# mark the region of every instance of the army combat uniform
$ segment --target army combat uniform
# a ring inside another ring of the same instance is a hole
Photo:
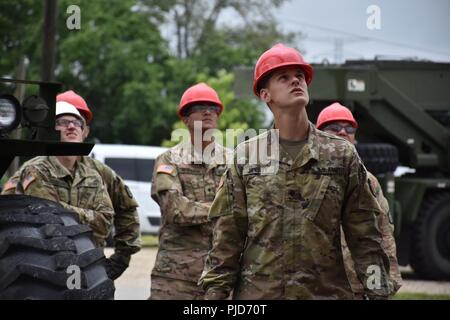
[[[259,143],[259,148],[275,149],[272,140],[277,131],[271,130],[239,145],[235,152],[234,163],[225,175],[209,213],[214,224],[212,248],[208,255],[200,282],[205,290],[207,299],[225,298],[233,291],[233,299],[352,299],[354,296],[345,272],[341,246],[341,224],[346,235],[346,239],[355,262],[355,269],[367,295],[372,298],[386,298],[390,292],[388,277],[389,260],[381,244],[381,231],[376,221],[381,210],[366,181],[366,171],[354,148],[349,142],[317,130],[310,122],[307,142],[294,160],[281,148],[278,156],[275,152],[269,153],[272,165],[248,162],[248,155],[253,154]],[[273,163],[277,163],[279,167],[275,174],[272,170]],[[267,145],[260,144],[267,138]]]
[[[121,177],[116,174],[114,170],[95,159],[86,156],[81,159],[83,164],[97,171],[105,184],[113,206],[114,212],[114,248],[116,253],[118,252],[130,255],[139,251],[141,247],[139,217],[136,209],[138,204],[127,186],[126,186]]]
[[[389,279],[393,288],[392,294],[394,294],[398,291],[402,284],[402,280],[396,253],[396,245],[394,235],[394,226],[389,216],[389,206],[387,201],[383,194],[381,187],[376,177],[371,173],[367,171],[367,177],[369,181],[371,189],[381,207],[383,213],[379,217],[379,223],[382,234],[382,244],[384,249],[388,255],[390,263]],[[345,240],[344,234],[342,232],[342,244],[345,266],[353,290],[357,295],[362,296],[364,293],[364,289],[354,270],[354,263]]]
[[[161,209],[162,222],[159,234],[159,247],[154,267],[151,276],[151,299],[203,299],[204,291],[197,284],[203,268],[206,255],[210,247],[210,241],[212,230],[211,224],[208,220],[208,211],[215,196],[220,179],[226,168],[225,161],[218,162],[214,160],[210,164],[201,163],[197,164],[187,161],[183,150],[186,150],[186,143],[181,143],[157,157],[154,171],[151,196],[159,205]],[[214,147],[214,154],[221,154],[225,155],[231,152],[216,143]]]
[[[106,237],[110,230],[112,223],[114,213],[110,199],[101,177],[95,170],[89,168],[84,164],[78,161],[76,165],[73,175],[53,156],[43,156],[35,158],[24,164],[16,175],[9,180],[5,187],[3,194],[25,194],[51,200],[58,202],[68,209],[77,212],[81,222],[92,227],[94,240],[97,246],[104,246]]]

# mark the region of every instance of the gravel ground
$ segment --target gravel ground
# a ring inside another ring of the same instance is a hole
[[[115,299],[120,300],[144,300],[148,298],[150,294],[150,274],[153,267],[157,251],[156,248],[145,248],[133,256],[131,260],[130,266],[120,278],[115,282],[116,290]],[[450,282],[425,281],[416,278],[409,267],[401,268],[404,282],[400,292],[424,293],[431,294],[445,294],[450,295]],[[112,253],[112,249],[107,248],[105,254],[107,257]]]

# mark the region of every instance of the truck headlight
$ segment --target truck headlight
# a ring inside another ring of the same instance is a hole
[[[0,133],[3,134],[7,133],[15,129],[19,125],[21,118],[21,109],[20,104],[14,96],[10,95],[0,95]]]

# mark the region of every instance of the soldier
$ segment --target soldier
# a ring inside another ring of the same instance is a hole
[[[113,226],[114,224],[114,252],[106,262],[106,269],[109,277],[113,280],[117,279],[127,268],[131,259],[131,255],[139,251],[141,247],[139,218],[136,209],[138,205],[131,192],[120,177],[111,168],[97,160],[90,157],[85,156],[83,157],[77,157],[80,163],[97,172],[101,177],[106,186],[106,190],[111,200],[114,211]],[[68,113],[80,118],[84,123],[84,136],[87,137],[89,130],[89,125],[93,119],[93,115],[84,99],[74,92],[70,90],[60,94],[57,97],[56,111],[58,115],[64,110],[69,110]],[[31,164],[36,159],[40,159],[40,157],[31,160],[26,164]],[[14,180],[14,175],[10,180]]]
[[[226,168],[226,159],[228,150],[215,142],[207,141],[204,135],[207,130],[216,128],[218,119],[223,109],[223,105],[214,89],[202,82],[189,88],[184,92],[179,105],[178,114],[188,129],[190,136],[187,141],[182,142],[159,156],[156,161],[153,177],[151,196],[161,207],[162,222],[159,234],[159,247],[154,267],[151,276],[151,294],[150,299],[203,299],[204,291],[197,284],[203,268],[205,258],[210,247],[211,225],[208,221],[208,211],[213,200],[221,177]]]
[[[59,202],[62,206],[77,213],[81,222],[92,227],[94,240],[97,246],[103,246],[111,226],[114,213],[111,202],[101,177],[95,170],[91,169],[80,161],[78,156],[39,156],[25,163],[19,170],[5,185],[3,194],[26,194]],[[64,103],[57,106],[56,115],[56,130],[60,130],[60,141],[65,142],[83,142],[88,133],[85,121],[76,108],[68,103]]]
[[[366,171],[353,146],[345,140],[318,130],[309,122],[305,108],[309,101],[308,86],[312,78],[312,70],[297,50],[278,44],[262,54],[256,64],[253,88],[255,94],[268,105],[274,116],[274,128],[239,145],[234,153],[233,163],[226,173],[208,214],[214,224],[212,248],[208,254],[200,282],[206,292],[206,299],[225,299],[232,293],[233,299],[355,299],[345,272],[340,241],[342,227],[355,263],[355,269],[369,299],[386,299],[390,292],[388,277],[389,267],[388,257],[380,244],[382,236],[375,219],[381,214],[381,210],[366,181]],[[256,150],[266,149],[269,161],[250,161]],[[278,149],[278,136],[281,147]]]
[[[368,182],[380,206],[383,210],[383,214],[379,216],[380,228],[383,236],[382,243],[385,250],[389,257],[390,263],[390,280],[394,289],[392,294],[395,294],[401,286],[402,280],[398,264],[396,253],[396,243],[393,235],[394,231],[394,226],[390,219],[389,206],[387,201],[383,194],[381,187],[376,177],[371,172],[367,171]],[[336,135],[345,139],[351,143],[356,144],[355,136],[358,126],[358,124],[349,109],[337,102],[335,102],[322,110],[319,115],[317,120],[316,127],[328,133]],[[356,295],[361,296],[364,294],[363,287],[357,277],[354,267],[354,263],[345,240],[344,234],[342,232],[342,248],[344,256],[344,261],[352,288]]]

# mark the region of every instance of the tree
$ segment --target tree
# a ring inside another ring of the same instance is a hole
[[[177,105],[182,94],[187,87],[203,79],[223,87],[226,95],[231,93],[230,71],[237,66],[253,66],[260,53],[278,41],[291,41],[295,35],[280,32],[271,12],[285,0],[131,0],[115,1],[59,0],[58,5],[58,29],[55,79],[64,84],[64,90],[72,89],[83,96],[94,113],[91,137],[106,143],[152,144],[158,145],[169,136],[177,117]],[[24,0],[19,2],[9,1],[0,1],[0,35],[2,42],[0,61],[0,75],[16,76],[18,63],[23,55],[27,55],[30,61],[27,79],[38,80],[41,62],[43,3],[38,1]],[[262,116],[252,101],[237,100],[233,97],[227,104],[227,110],[220,123],[221,127],[260,127]],[[65,11],[72,5],[80,7],[81,21],[81,30],[70,30],[66,24],[70,14]],[[238,23],[231,25],[220,23],[230,10],[237,18]],[[172,39],[176,40],[179,51],[171,52],[169,43]],[[174,31],[173,37],[163,30],[168,26],[172,26]]]
[[[158,29],[158,15],[153,16],[154,20],[149,19],[149,12],[140,12],[135,0],[116,1],[112,4],[108,1],[91,1],[83,0],[78,2],[81,12],[81,30],[68,30],[65,26],[66,15],[62,9],[60,23],[59,55],[57,73],[57,79],[67,84],[66,88],[75,90],[85,97],[94,114],[93,136],[107,142],[145,144],[158,144],[164,138],[164,133],[170,130],[171,123],[177,118],[169,112],[171,103],[165,94],[164,76],[167,68],[171,68],[166,63],[169,57],[167,46]],[[59,6],[63,9],[74,2],[69,0]]]
[[[0,35],[1,42],[0,53],[0,77],[17,77],[19,63],[23,56],[34,57],[40,56],[40,52],[42,36],[43,4],[38,1],[28,0],[22,1],[0,1]],[[39,62],[32,66],[31,75],[39,75]]]

